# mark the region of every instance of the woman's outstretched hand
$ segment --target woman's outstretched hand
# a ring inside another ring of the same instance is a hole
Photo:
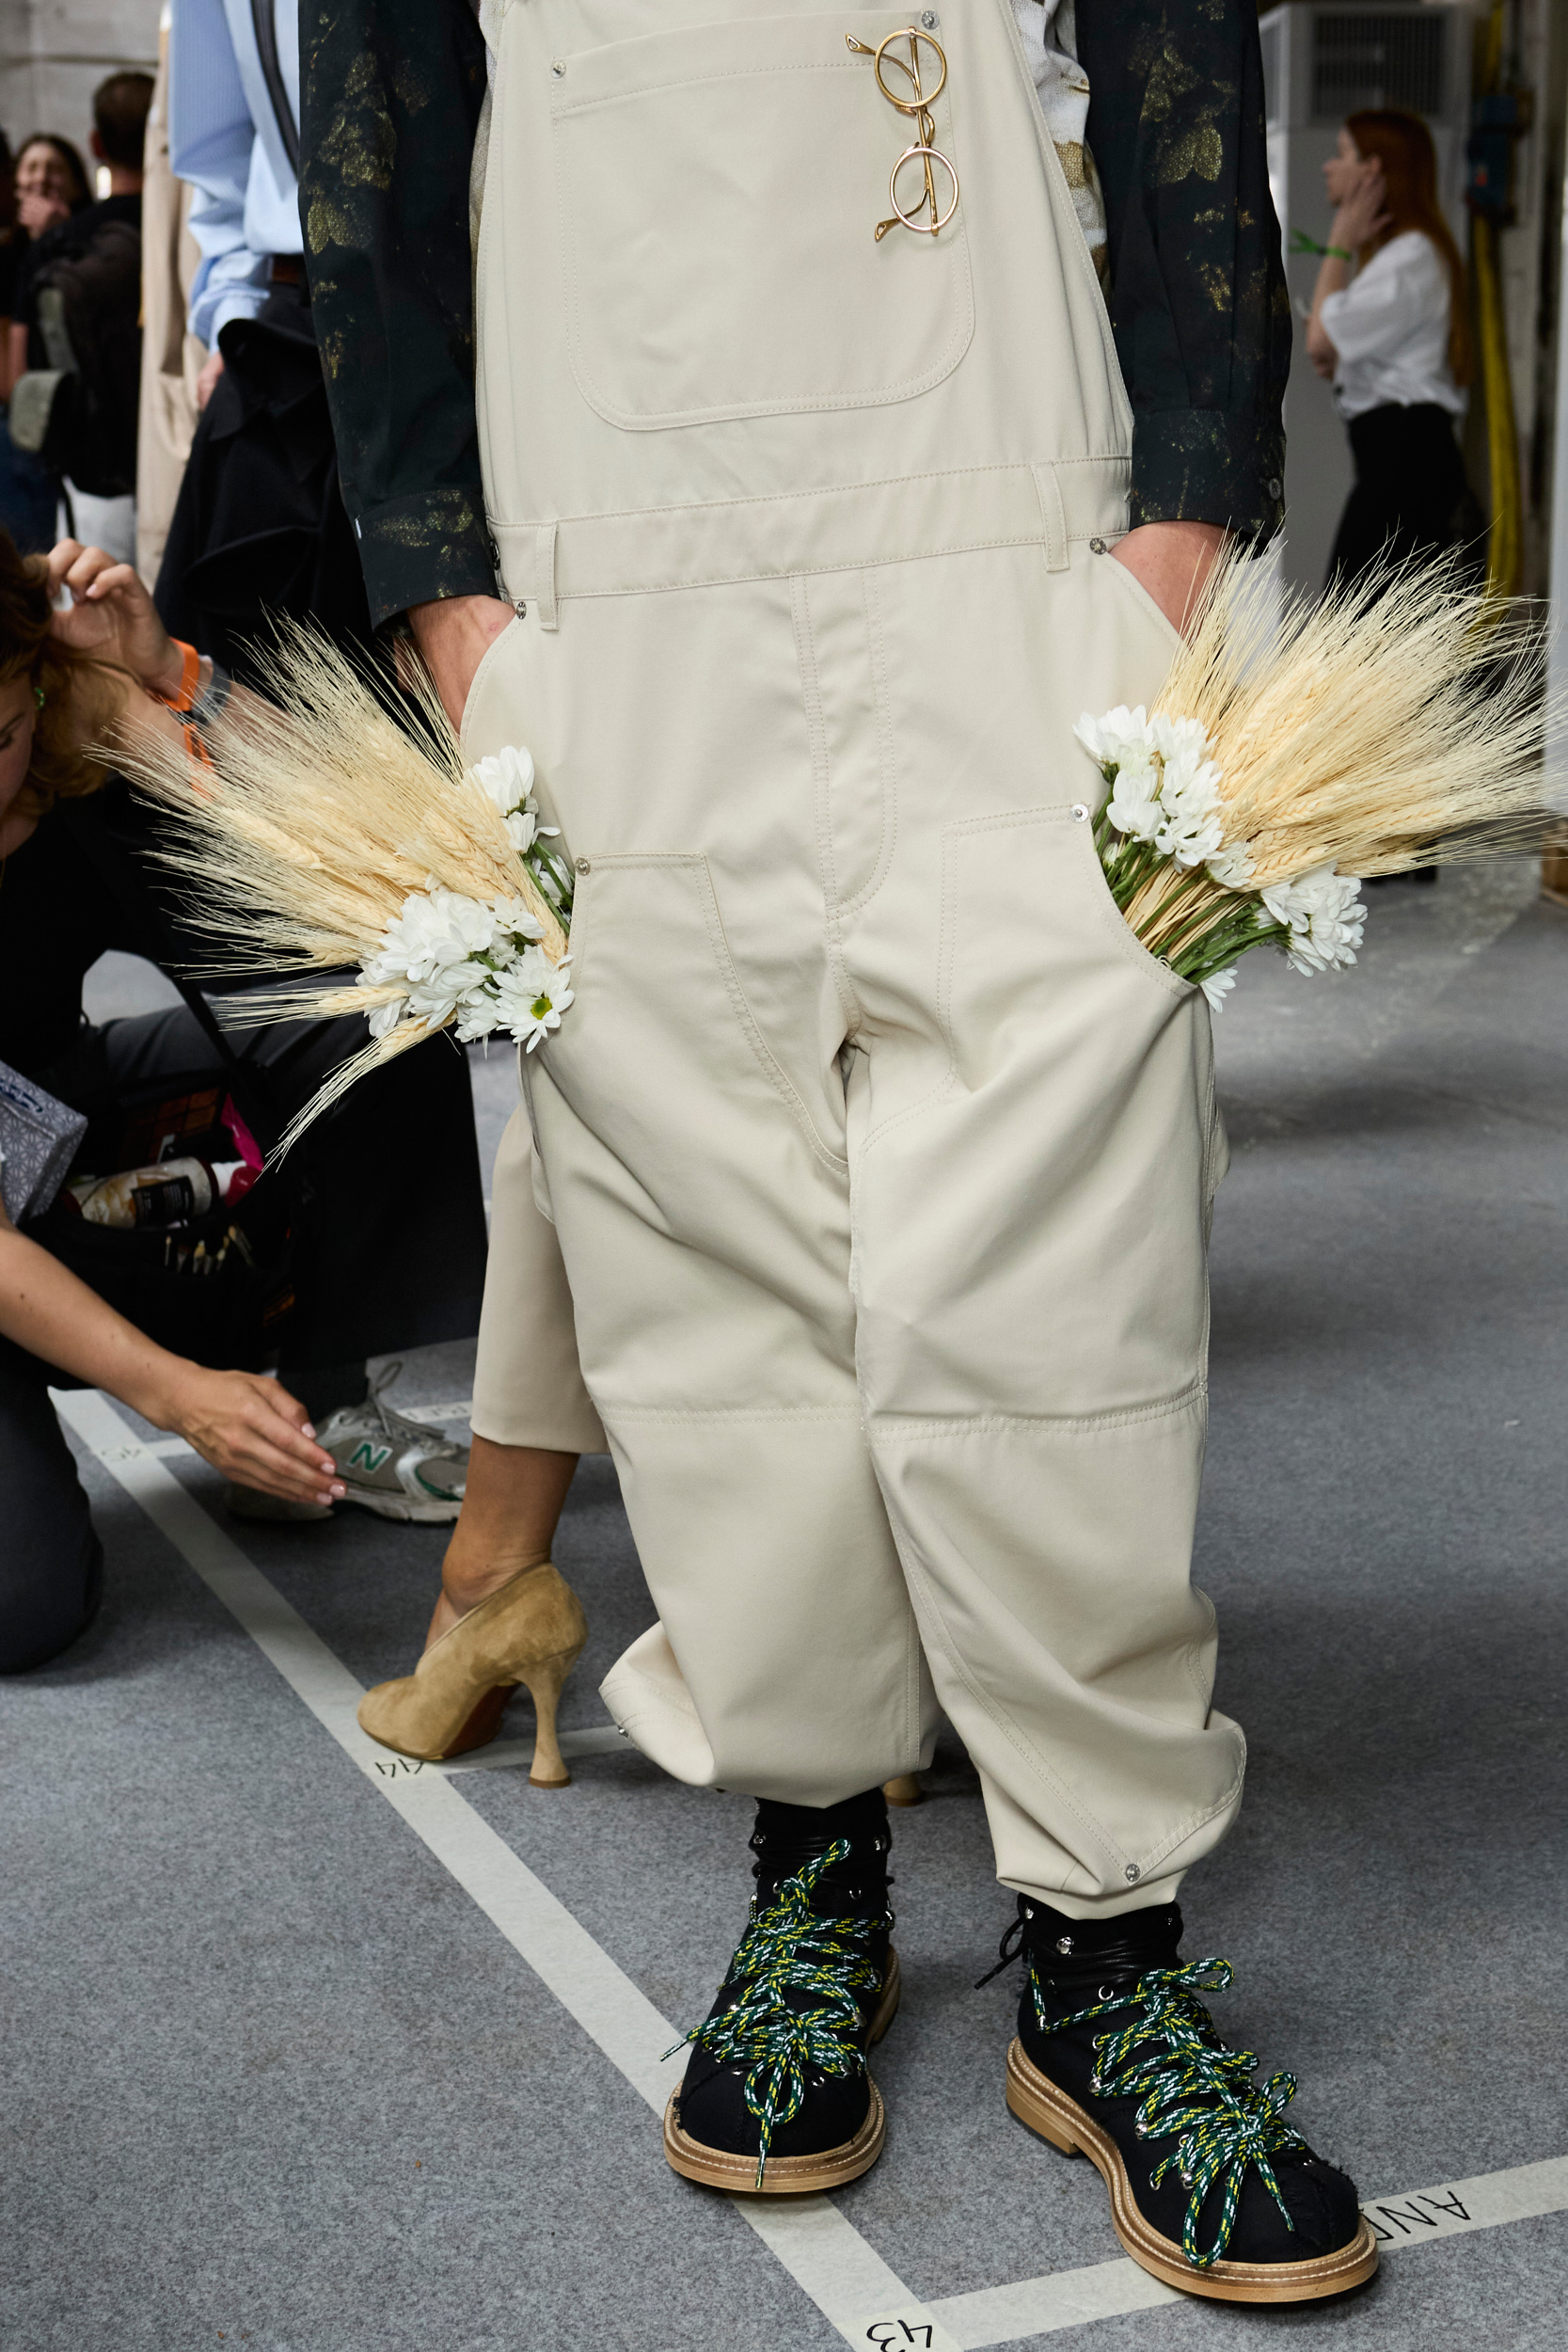
[[[70,538],[57,544],[47,560],[52,598],[65,586],[72,597],[71,607],[55,612],[52,624],[55,633],[76,649],[122,667],[146,690],[177,693],[182,679],[182,656],[175,647],[134,566]]]
[[[304,1407],[275,1380],[245,1372],[212,1370],[184,1360],[166,1359],[161,1367],[162,1393],[153,1400],[159,1408],[146,1416],[183,1438],[207,1462],[234,1483],[293,1502],[325,1503],[343,1498],[334,1460],[307,1433],[309,1426]]]
[[[326,1503],[341,1500],[344,1491],[333,1456],[315,1441],[305,1407],[277,1382],[247,1372],[213,1370],[171,1354],[133,1326],[32,1238],[15,1232],[0,1196],[0,1334],[46,1361],[118,1398],[161,1428],[174,1431],[230,1480],[289,1500]]]

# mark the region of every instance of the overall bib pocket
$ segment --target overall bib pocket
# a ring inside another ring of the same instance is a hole
[[[878,241],[893,166],[918,133],[879,93],[871,60],[847,49],[847,33],[872,47],[910,20],[882,10],[745,19],[644,36],[553,61],[550,100],[570,363],[582,396],[607,421],[629,431],[893,403],[928,391],[955,370],[973,336],[974,315],[962,206],[936,237],[898,228]],[[953,160],[954,87],[964,69],[959,49],[933,111],[937,147]]]

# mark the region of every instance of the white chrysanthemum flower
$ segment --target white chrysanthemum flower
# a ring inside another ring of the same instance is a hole
[[[1233,965],[1208,976],[1200,984],[1211,1009],[1216,1012],[1222,1009],[1225,996],[1235,987],[1238,968]]]
[[[1105,813],[1110,824],[1122,834],[1144,840],[1154,840],[1162,820],[1161,780],[1158,768],[1146,758],[1118,764]]]
[[[428,891],[410,893],[398,914],[387,927],[380,950],[361,966],[361,977],[368,982],[404,979],[417,983],[427,981],[489,948],[496,928],[494,912],[483,902],[436,885]]]
[[[1194,769],[1202,764],[1212,747],[1200,721],[1189,718],[1178,718],[1166,713],[1157,713],[1147,723],[1147,738],[1164,762],[1180,761]]]
[[[1253,880],[1255,870],[1248,845],[1243,841],[1226,845],[1208,860],[1208,871],[1212,879],[1224,889],[1242,890]]]
[[[541,948],[531,947],[496,978],[496,996],[499,1024],[507,1026],[514,1038],[531,1053],[549,1031],[559,1027],[561,1014],[573,1001],[568,977],[569,958],[559,966],[552,966]]]
[[[1305,975],[1355,963],[1364,934],[1366,909],[1360,901],[1360,877],[1339,875],[1327,865],[1268,888],[1261,894],[1264,906],[1275,921],[1288,926],[1291,934],[1285,951],[1292,968]]]
[[[511,846],[519,857],[524,856],[533,845],[539,831],[536,813],[531,805],[504,817],[503,821]]]
[[[477,1041],[491,1035],[501,1024],[497,990],[498,975],[487,973],[482,980],[468,991],[459,1005],[454,1025],[454,1033],[460,1043]]]
[[[497,935],[536,943],[543,935],[543,928],[540,922],[530,911],[525,901],[520,897],[496,902],[494,909]]]
[[[1102,768],[1139,764],[1148,766],[1155,745],[1144,706],[1130,709],[1125,706],[1121,706],[1098,717],[1085,711],[1073,731],[1077,739]]]
[[[396,998],[377,1007],[367,1016],[372,1039],[378,1041],[387,1036],[396,1027],[407,1009],[407,998]]]
[[[443,1025],[467,998],[475,974],[474,967],[467,965],[449,965],[438,974],[426,979],[411,983],[405,1003],[410,1017],[422,1019],[433,1027]]]
[[[1183,744],[1165,760],[1161,793],[1161,826],[1155,836],[1156,848],[1184,868],[1196,867],[1223,848],[1222,814],[1219,794],[1220,771],[1213,763],[1201,759],[1201,744]]]
[[[535,773],[531,753],[524,747],[505,746],[498,754],[480,759],[467,772],[481,785],[501,816],[507,818],[523,807],[532,788]]]

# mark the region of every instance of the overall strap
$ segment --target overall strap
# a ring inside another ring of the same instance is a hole
[[[276,0],[251,0],[251,15],[259,58],[282,144],[296,181],[299,173],[301,155],[299,133],[282,74],[278,54],[276,21]]]

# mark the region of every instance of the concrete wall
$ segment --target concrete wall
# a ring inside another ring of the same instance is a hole
[[[129,66],[155,70],[160,0],[0,0],[0,123],[14,148],[28,135],[40,130],[63,134],[85,152],[91,127],[91,91],[114,70]]]

